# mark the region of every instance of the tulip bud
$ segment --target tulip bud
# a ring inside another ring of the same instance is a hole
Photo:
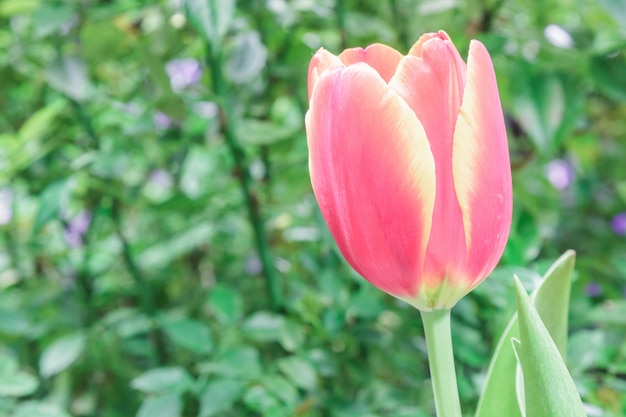
[[[357,272],[380,289],[423,310],[448,309],[487,277],[500,259],[509,234],[512,208],[512,184],[506,132],[492,61],[484,45],[478,41],[471,41],[466,66],[446,32],[424,34],[404,57],[391,47],[380,44],[346,50],[337,56],[321,48],[312,58],[308,72],[309,109],[305,118],[312,186],[324,218],[344,257]]]

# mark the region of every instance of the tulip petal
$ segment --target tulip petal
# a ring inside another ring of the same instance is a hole
[[[493,64],[488,52],[482,43],[473,40],[470,45],[467,69],[467,82],[453,140],[453,173],[455,185],[465,224],[465,239],[468,249],[467,277],[473,279],[472,287],[476,285],[492,271],[501,256],[507,241],[511,223],[512,201],[511,173],[506,132]]]
[[[365,48],[353,48],[345,50],[338,57],[346,66],[360,62],[364,62],[373,68],[378,72],[385,82],[389,82],[395,72],[397,67],[403,56],[400,52],[384,44],[373,44]]]
[[[442,290],[448,281],[454,288],[456,281],[462,280],[463,271],[466,259],[465,237],[462,212],[455,193],[453,173],[453,145],[452,140],[462,98],[465,81],[465,64],[445,33],[423,35],[412,50],[413,55],[406,56],[399,65],[395,75],[389,84],[410,106],[424,127],[436,162],[436,170],[437,188],[431,236],[424,265],[424,278],[426,286],[433,287],[432,302],[437,304]]]
[[[316,82],[320,75],[327,69],[344,65],[338,57],[324,49],[320,48],[311,59],[308,70],[308,98],[311,99],[312,92]]]
[[[389,87],[376,71],[364,63],[358,63],[347,67],[328,70],[317,79],[306,118],[306,126],[309,149],[309,164],[314,192],[325,220],[343,255],[356,271],[380,289],[398,297],[414,297],[420,286],[421,267],[429,234],[435,195],[435,170],[433,157],[423,128],[411,109]]]
[[[427,33],[421,36],[415,44],[411,48],[408,55],[412,55],[418,57],[423,57],[423,47],[424,43],[432,39],[437,38],[443,41],[448,50],[448,53],[452,55],[454,63],[457,67],[457,75],[463,78],[462,84],[464,84],[464,75],[466,71],[466,67],[463,60],[448,34],[444,31],[440,31],[436,33]]]

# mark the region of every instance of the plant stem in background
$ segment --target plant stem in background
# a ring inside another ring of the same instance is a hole
[[[337,0],[336,5],[336,10],[338,27],[340,35],[341,45],[341,49],[346,49],[348,46],[348,39],[346,25],[346,4],[345,0]]]
[[[234,129],[233,118],[226,82],[223,77],[221,66],[221,53],[208,45],[208,63],[211,73],[214,92],[219,100],[221,130],[234,161],[240,186],[247,208],[249,220],[252,226],[256,245],[268,289],[271,306],[275,309],[280,309],[283,305],[284,299],[279,281],[273,263],[273,259],[266,234],[257,196],[252,187],[252,181],[243,150],[240,145]]]
[[[97,316],[92,305],[93,283],[94,277],[89,274],[86,269],[87,269],[92,252],[90,245],[90,233],[97,214],[99,203],[99,198],[92,209],[92,218],[83,237],[85,248],[85,257],[82,268],[79,268],[76,272],[77,286],[76,286],[82,306],[82,323],[84,328],[91,326],[93,319]],[[95,149],[100,148],[100,142],[99,137],[94,128],[90,118],[84,108],[81,102],[66,96],[71,103],[76,113],[78,119],[82,125],[86,133],[92,142]]]
[[[115,227],[116,233],[122,244],[122,257],[128,271],[134,280],[139,296],[140,306],[143,312],[152,320],[155,316],[157,311],[152,288],[135,262],[129,243],[122,231],[122,224],[119,206],[119,202],[117,200],[113,202],[111,212]],[[153,349],[153,358],[156,365],[160,365],[167,362],[166,355],[164,348],[165,346],[161,333],[157,329],[153,327],[150,332],[149,336],[151,345]]]
[[[443,310],[434,310],[429,312],[421,311],[421,315],[425,332],[425,336],[427,344],[429,363],[437,417],[461,417],[461,411],[457,385],[451,337],[450,316],[450,309]]]
[[[83,106],[79,101],[69,98],[68,99],[72,104],[81,123],[84,127],[86,132],[93,142],[95,148],[97,149],[100,147],[100,143],[99,138],[94,129],[90,118],[87,114]]]
[[[152,319],[156,314],[156,307],[151,287],[139,269],[132,255],[129,243],[122,231],[119,202],[115,200],[112,205],[111,213],[111,217],[115,227],[116,233],[122,244],[122,253],[124,262],[128,271],[133,278],[138,292],[139,304],[144,314]],[[79,284],[81,289],[85,312],[87,318],[85,324],[89,325],[94,313],[90,304],[91,298],[91,290],[93,277],[86,275],[86,271],[79,271]],[[86,132],[93,142],[94,148],[98,149],[100,145],[99,137],[94,128],[91,119],[80,102],[72,99],[68,98],[72,103],[79,119],[85,129]],[[152,356],[156,366],[166,362],[166,356],[162,336],[157,329],[152,329],[149,334],[150,344],[153,348]],[[101,193],[96,200],[97,207],[102,197]],[[89,228],[93,225],[93,219],[91,220]],[[89,257],[90,251],[87,252]]]
[[[397,30],[399,40],[401,44],[402,48],[407,48],[411,47],[409,37],[407,31],[406,21],[402,12],[399,8],[397,0],[391,0],[392,17],[394,26]]]

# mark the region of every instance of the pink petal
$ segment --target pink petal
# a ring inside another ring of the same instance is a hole
[[[354,269],[376,286],[392,295],[411,297],[418,292],[421,267],[429,233],[435,192],[434,161],[422,126],[408,106],[388,86],[376,71],[364,63],[358,63],[345,68],[337,68],[327,71],[316,80],[306,119],[306,126],[309,149],[309,162],[313,188],[324,218],[342,253]]]
[[[500,258],[506,244],[510,230],[512,207],[512,192],[511,173],[505,125],[494,71],[491,59],[484,45],[477,41],[471,41],[467,69],[467,82],[454,136],[453,155],[454,180],[465,224],[465,238],[468,248],[467,263],[467,278],[472,280],[471,285],[475,286],[491,272]]]
[[[448,280],[453,281],[460,279],[466,257],[465,238],[462,213],[455,193],[452,162],[453,148],[452,140],[461,102],[465,81],[465,64],[445,33],[424,35],[411,50],[411,54],[403,59],[389,85],[409,104],[424,127],[436,162],[436,170],[437,190],[431,235],[424,266],[424,280],[429,287],[440,288],[443,282]]]
[[[442,40],[447,40],[451,42],[451,40],[445,31],[441,31],[437,33],[425,33],[419,38],[409,51],[408,55],[412,55],[418,57],[422,57],[422,49],[425,42],[434,38],[438,38]]]
[[[343,64],[339,58],[333,54],[322,48],[320,48],[311,59],[308,70],[308,96],[310,101],[314,86],[319,76],[325,71],[330,68],[341,66],[343,66]]]
[[[365,49],[361,48],[353,48],[345,50],[338,57],[346,66],[360,62],[364,62],[373,68],[378,72],[385,82],[389,82],[395,72],[397,67],[403,56],[400,52],[386,45],[380,44],[372,44]]]

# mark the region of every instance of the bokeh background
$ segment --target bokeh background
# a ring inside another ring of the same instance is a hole
[[[343,48],[383,41],[405,53],[423,32],[446,29],[464,57],[471,38],[481,39],[492,53],[508,125],[515,194],[514,224],[504,257],[490,278],[454,308],[452,327],[464,414],[471,417],[495,343],[514,309],[512,274],[517,273],[530,290],[550,264],[568,248],[577,250],[577,269],[571,298],[569,365],[590,416],[619,417],[626,412],[626,7],[624,0],[386,0],[152,0],[1,0],[0,5],[0,416],[24,417],[178,417],[296,417],[419,417],[435,415],[421,324],[418,312],[378,291],[350,270],[337,250],[320,215],[309,184],[303,119],[307,108],[306,75],[309,58],[321,46],[338,54]]]

